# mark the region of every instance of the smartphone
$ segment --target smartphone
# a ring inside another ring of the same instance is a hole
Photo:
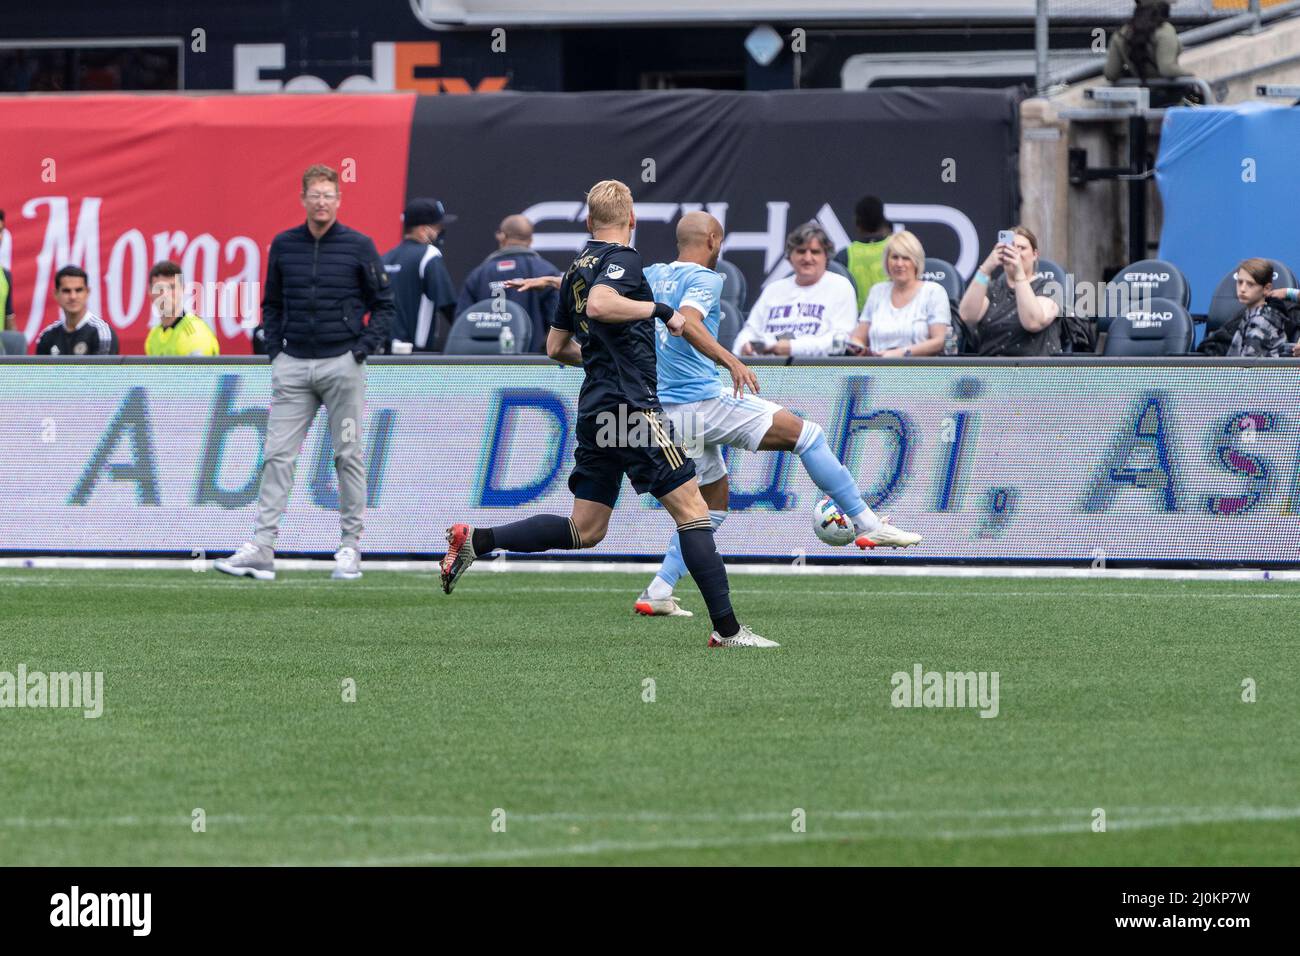
[[[998,245],[1014,246],[1015,242],[1016,233],[1010,230],[1000,230],[998,234]]]

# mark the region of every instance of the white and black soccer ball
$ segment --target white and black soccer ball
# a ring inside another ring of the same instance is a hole
[[[852,520],[844,514],[831,497],[827,496],[821,498],[816,504],[813,511],[813,529],[818,538],[826,544],[833,546],[846,546],[855,540],[856,534]]]

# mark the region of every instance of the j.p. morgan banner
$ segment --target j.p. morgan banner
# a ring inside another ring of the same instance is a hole
[[[937,364],[910,367],[875,365],[760,367],[761,393],[820,423],[874,508],[926,536],[922,546],[896,556],[919,562],[937,559],[1300,563],[1300,394],[1294,368],[1189,367],[969,366]],[[8,364],[0,381],[6,427],[0,431],[2,551],[124,551],[185,553],[234,549],[252,533],[269,393],[269,368],[260,364],[122,365]],[[371,554],[411,554],[441,551],[445,526],[457,520],[490,525],[544,512],[567,514],[579,370],[546,365],[391,364],[370,366],[364,442],[370,477],[364,548]],[[820,544],[811,531],[811,509],[820,494],[791,454],[734,452],[730,458],[733,515],[718,535],[727,556],[864,558]],[[337,488],[323,413],[305,439],[280,543],[284,552],[330,552],[338,543]],[[625,485],[607,537],[595,555],[656,555],[673,529],[666,512]]]

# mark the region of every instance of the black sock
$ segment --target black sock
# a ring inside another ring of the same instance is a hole
[[[497,548],[510,552],[523,553],[576,549],[580,547],[580,541],[571,519],[553,515],[539,515],[491,529],[475,529],[474,552],[479,555],[487,553],[479,548],[479,535],[483,534],[489,550]]]
[[[678,527],[682,559],[705,600],[714,628],[721,637],[730,637],[739,632],[739,625],[731,606],[728,580],[723,562],[717,551],[710,522],[707,517]]]
[[[472,533],[471,543],[476,556],[482,556],[487,554],[496,548],[493,529],[489,528],[475,528]]]

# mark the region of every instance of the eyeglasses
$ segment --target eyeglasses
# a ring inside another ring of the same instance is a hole
[[[336,201],[339,197],[337,193],[309,193],[305,195],[305,200],[312,203],[321,202],[331,202]]]

